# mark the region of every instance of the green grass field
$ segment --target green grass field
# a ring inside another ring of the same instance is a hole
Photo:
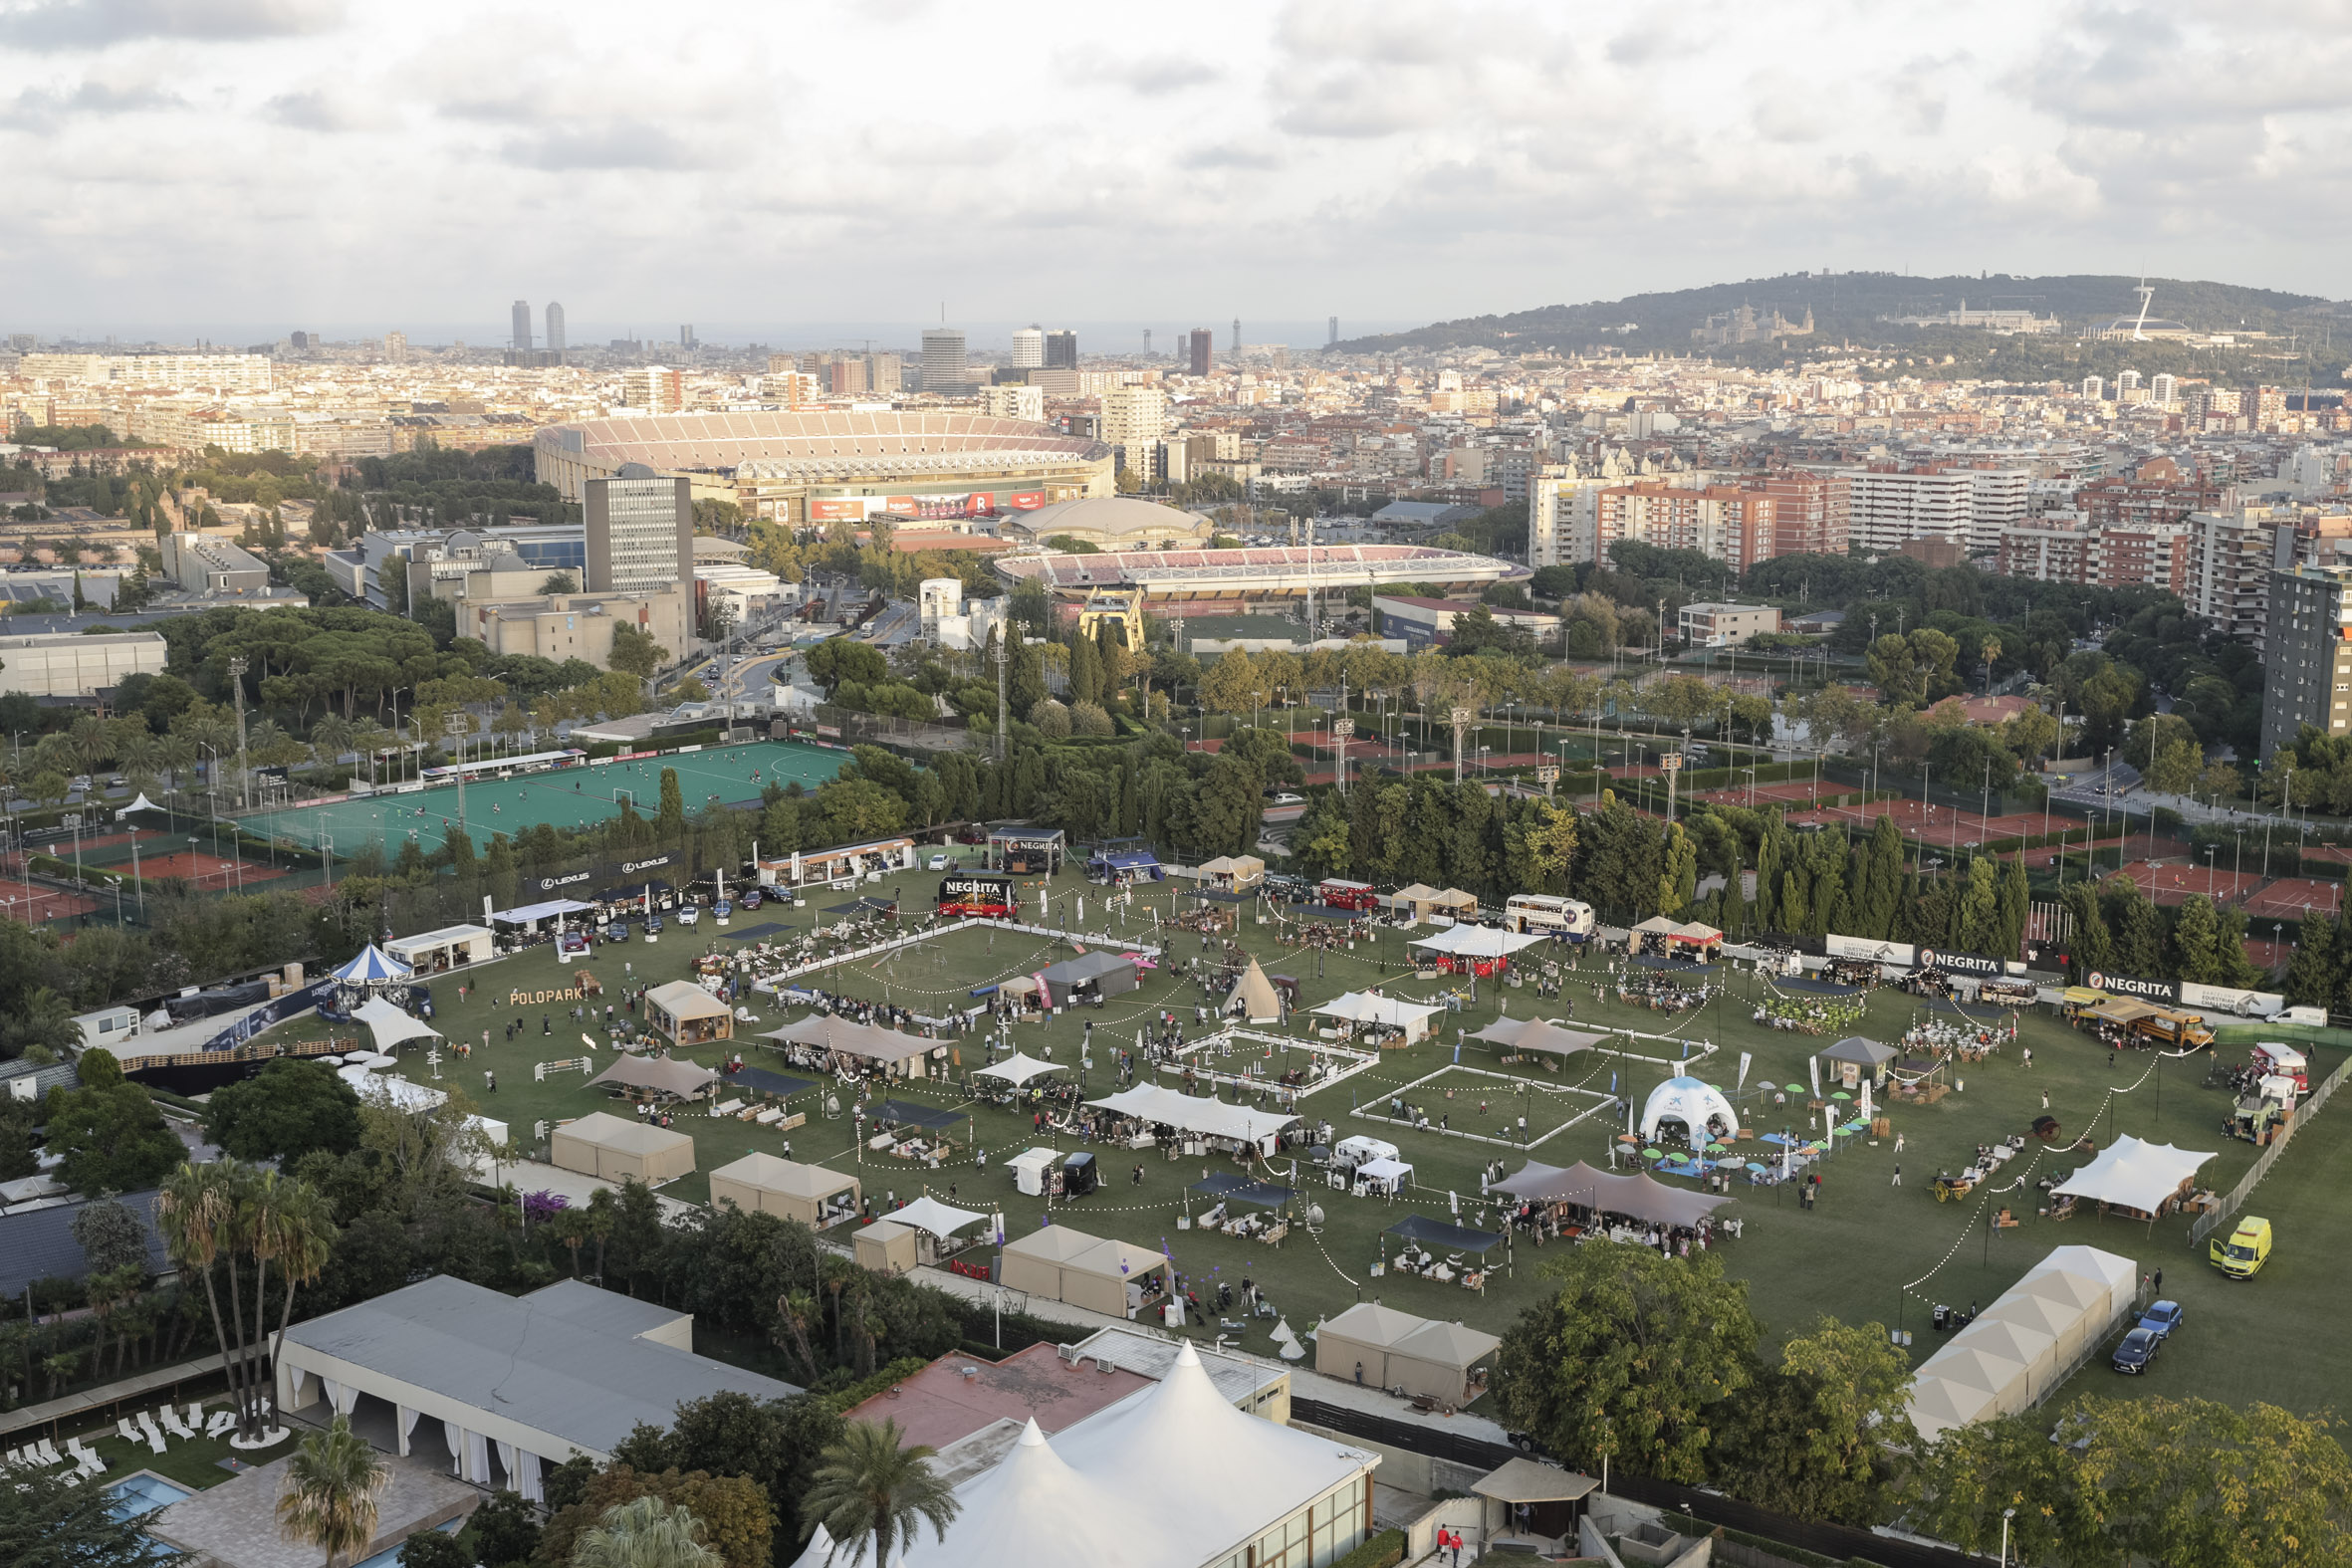
[[[2278,1252],[2259,1279],[2228,1284],[2187,1249],[2185,1219],[2145,1225],[2087,1215],[2062,1225],[2036,1220],[2034,1191],[2004,1196],[2025,1224],[1990,1234],[1979,1202],[1937,1204],[1932,1179],[2042,1115],[2042,1095],[2067,1132],[2128,1133],[2218,1153],[2204,1174],[2227,1191],[2256,1152],[2219,1134],[2226,1096],[2201,1088],[2205,1058],[2167,1063],[2159,1099],[2151,1054],[2125,1052],[2111,1068],[2105,1051],[2039,1008],[2021,1023],[2035,1063],[2024,1068],[2015,1047],[1956,1074],[1962,1087],[1933,1106],[1894,1109],[1905,1185],[1894,1188],[1895,1144],[1851,1139],[1824,1163],[1820,1207],[1805,1213],[1788,1190],[1739,1188],[1746,1234],[1721,1248],[1775,1342],[1821,1315],[1911,1328],[1922,1360],[1941,1343],[1927,1327],[1933,1303],[1987,1304],[2056,1244],[2093,1244],[2128,1257],[2191,1307],[2185,1337],[2144,1380],[2084,1373],[2090,1386],[2321,1408],[2352,1384],[2352,1361],[2331,1332],[2336,1301],[2325,1259],[2352,1250],[2352,1223],[2341,1195],[2352,1166],[2338,1113],[2316,1119],[2250,1207],[2281,1225]],[[1408,1275],[1373,1276],[1386,1228],[1414,1212],[1480,1223],[1479,1170],[1497,1156],[1515,1171],[1526,1157],[1486,1142],[1410,1130],[1350,1113],[1454,1063],[1458,1030],[1475,1031],[1497,1015],[1557,1014],[1531,992],[1480,983],[1476,1005],[1449,1018],[1441,1040],[1387,1053],[1363,1075],[1307,1098],[1304,1109],[1338,1127],[1398,1143],[1419,1184],[1395,1204],[1306,1186],[1328,1220],[1318,1239],[1297,1227],[1280,1248],[1177,1229],[1186,1184],[1225,1164],[1122,1151],[1104,1156],[1105,1186],[1056,1220],[1170,1252],[1194,1282],[1255,1278],[1299,1331],[1361,1298],[1500,1331],[1542,1292],[1543,1251],[1521,1246],[1482,1295]],[[514,1013],[490,998],[570,982],[570,969],[545,948],[479,972],[474,998],[437,984],[440,1026],[477,1044],[476,1059],[442,1068],[478,1095],[483,1065],[497,1069],[500,1089],[483,1107],[529,1140],[535,1122],[583,1115],[609,1103],[578,1073],[533,1082],[532,1063],[579,1052],[579,1028],[564,1017],[510,1045],[499,1033]],[[1515,1125],[1522,1096],[1534,1135],[1594,1102],[1563,1087],[1622,1088],[1637,1101],[1675,1069],[1676,1045],[1634,1041],[1627,1056],[1580,1054],[1555,1073],[1507,1068],[1479,1041],[1460,1047],[1460,1065],[1504,1075],[1451,1071],[1410,1096],[1462,1130],[1493,1133]],[[1752,1025],[1743,999],[1763,982],[1740,974],[1725,1005],[1694,1019],[1599,1002],[1570,977],[1575,1023],[1721,1040],[1721,1052],[1691,1070],[1732,1092],[1743,1050],[1754,1056],[1741,1106],[1758,1134],[1803,1117],[1800,1095],[1777,1111],[1755,1085],[1800,1083],[1823,1038]],[[1002,1208],[1014,1235],[1040,1224],[1039,1201],[1017,1197],[1001,1160],[1031,1142],[1028,1114],[982,1108],[975,1123],[990,1164],[926,1173],[896,1162],[860,1165],[847,1122],[823,1119],[814,1092],[795,1101],[812,1119],[790,1135],[794,1157],[860,1171],[874,1199],[931,1192],[971,1207]],[[1051,945],[1034,935],[971,930],[808,982],[940,1013],[977,986],[1052,962]],[[1282,947],[1275,926],[1244,925],[1243,938],[1271,972],[1299,978],[1306,1008],[1380,981],[1392,995],[1427,997],[1446,984],[1414,981],[1397,932],[1321,958]],[[1104,1054],[1165,1006],[1190,1018],[1199,989],[1166,968],[1105,1008],[1017,1027],[1021,1049],[1074,1062],[1086,1019],[1097,1024],[1093,1095],[1114,1087]],[[705,924],[600,953],[592,966],[606,986],[678,978],[704,949],[737,941]],[[703,1173],[752,1150],[782,1153],[784,1137],[746,1123],[685,1115]],[[1617,1123],[1603,1113],[1552,1137],[1533,1152],[1544,1164],[1603,1163]],[[1916,1000],[1884,990],[1871,995],[1862,1033],[1891,1042],[1915,1019]],[[809,906],[742,913],[736,931],[776,920],[806,927],[828,899],[821,890]],[[2071,1172],[2083,1159],[2030,1153],[2000,1174]],[[746,1036],[802,1015],[767,1002]],[[682,1200],[705,1201],[708,1183],[700,1173],[666,1190]],[[914,1094],[960,1105],[950,1085],[930,1081]],[[2334,1069],[2340,1050],[2313,1050],[2314,1077]],[[1056,909],[1084,884],[1066,874],[1056,890]],[[1199,938],[1176,934],[1177,961],[1199,952]],[[1254,1324],[1244,1343],[1264,1352],[1269,1324]],[[967,1036],[961,1067],[980,1064],[978,1038]],[[1092,929],[1103,930],[1097,894],[1086,889]],[[1148,915],[1128,909],[1129,932],[1149,928]],[[1167,892],[1143,898],[1166,913]],[[412,1052],[403,1071],[426,1075]]]
[[[660,776],[664,768],[677,771],[684,808],[691,814],[712,803],[756,803],[766,783],[800,783],[810,789],[836,777],[848,754],[791,742],[769,741],[684,754],[595,764],[589,767],[467,783],[464,789],[464,819],[478,846],[500,831],[512,836],[541,823],[573,829],[617,816],[621,799],[631,799],[640,815],[651,817],[658,807]],[[439,848],[448,829],[459,822],[458,788],[452,784],[254,814],[240,819],[244,831],[315,847],[326,834],[339,856],[348,856],[371,839],[393,854],[412,835],[428,854]]]

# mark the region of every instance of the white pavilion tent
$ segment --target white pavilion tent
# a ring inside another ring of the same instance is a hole
[[[1402,999],[1351,992],[1309,1010],[1316,1014],[1358,1023],[1370,1023],[1401,1028],[1410,1042],[1428,1036],[1430,1019],[1443,1013],[1443,1008],[1413,1003]]]
[[[2095,1347],[2134,1305],[2138,1268],[2132,1260],[2085,1245],[2057,1246],[1969,1325],[1919,1367],[1913,1386],[1911,1416],[1922,1438],[1932,1440],[1957,1426],[2024,1411],[2061,1383],[2084,1353]]]
[[[1645,1141],[1653,1140],[1662,1121],[1683,1122],[1694,1144],[1704,1144],[1709,1138],[1700,1135],[1719,1130],[1726,1133],[1738,1130],[1739,1117],[1722,1092],[1694,1077],[1683,1076],[1666,1080],[1650,1092],[1640,1120],[1640,1134]]]
[[[1147,1082],[1112,1096],[1085,1102],[1089,1105],[1207,1137],[1231,1138],[1260,1145],[1299,1119],[1294,1114],[1258,1111],[1205,1096],[1191,1096]]]
[[[1471,925],[1457,925],[1439,931],[1428,937],[1413,939],[1408,946],[1447,956],[1487,959],[1502,957],[1550,941],[1548,934],[1539,932],[1513,933],[1490,927]]]
[[[1006,1060],[975,1071],[973,1076],[987,1076],[997,1078],[1017,1087],[1038,1076],[1064,1069],[1053,1062],[1029,1057],[1023,1053],[1017,1052]]]
[[[389,1052],[404,1040],[422,1037],[440,1038],[440,1033],[429,1024],[380,998],[372,998],[354,1010],[353,1017],[369,1027],[378,1050]]]
[[[2089,1164],[2053,1190],[2053,1196],[2068,1196],[2151,1215],[2194,1182],[2201,1168],[2216,1157],[2215,1153],[2185,1150],[2172,1145],[2150,1143],[2122,1134]]]
[[[968,1226],[985,1221],[990,1217],[983,1213],[963,1210],[940,1202],[925,1195],[880,1217],[890,1222],[944,1237]]]

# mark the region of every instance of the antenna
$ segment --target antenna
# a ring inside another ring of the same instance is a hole
[[[2146,341],[2144,328],[2152,300],[2153,290],[2143,273],[2142,281],[2135,291],[2140,301],[2139,315],[2132,334],[2132,341]]]

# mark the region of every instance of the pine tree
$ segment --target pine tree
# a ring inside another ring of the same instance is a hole
[[[2284,987],[2285,1001],[2294,1006],[2329,1006],[2337,989],[2338,974],[2335,959],[2338,923],[2322,911],[2307,914],[2299,925],[2293,952],[2287,966]]]
[[[1761,932],[1780,930],[1779,915],[1779,883],[1781,872],[1777,815],[1767,815],[1757,853],[1757,890],[1753,916],[1756,929]]]
[[[1102,668],[1099,654],[1091,637],[1076,634],[1070,642],[1067,682],[1070,699],[1074,702],[1079,701],[1099,703],[1102,689]]]
[[[1973,856],[1961,900],[1959,921],[1953,944],[1963,951],[1978,953],[1998,953],[1999,891],[1995,862],[1983,855]]]
[[[2221,935],[2214,905],[2205,896],[2192,896],[2178,909],[2173,927],[2171,944],[2178,977],[2183,980],[2206,984],[2224,984],[2225,970],[2220,951]]]
[[[1865,856],[1866,871],[1860,883],[1856,920],[1863,935],[1877,939],[1890,939],[1895,933],[1904,872],[1903,843],[1891,815],[1880,815],[1867,841]]]
[[[2060,900],[2070,918],[2071,930],[2067,945],[2071,978],[2079,981],[2096,971],[2104,970],[2114,963],[2113,940],[2093,886],[2078,882],[2064,890]]]
[[[2128,975],[2147,977],[2161,974],[2164,961],[2164,920],[2155,905],[2126,878],[2112,878],[2101,899],[2114,939],[2114,966]]]
[[[1844,876],[1845,856],[1838,840],[1824,833],[1815,835],[1808,859],[1810,916],[1805,929],[1810,936],[1822,937],[1832,930],[1843,930],[1846,907]]]
[[[2005,960],[2019,958],[2029,915],[2030,893],[2021,853],[2004,862],[1999,880],[1997,946],[1989,951]]]

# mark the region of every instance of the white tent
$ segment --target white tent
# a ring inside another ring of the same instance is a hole
[[[1513,933],[1490,927],[1457,924],[1427,937],[1411,941],[1410,946],[1443,955],[1481,959],[1497,958],[1547,942],[1550,937],[1545,933]]]
[[[1356,1167],[1353,1174],[1358,1183],[1369,1181],[1380,1184],[1383,1191],[1394,1193],[1413,1172],[1413,1165],[1391,1157],[1381,1157],[1367,1161]]]
[[[1310,1009],[1313,1013],[1359,1023],[1373,1023],[1402,1028],[1409,1041],[1425,1037],[1429,1031],[1429,1020],[1445,1011],[1442,1008],[1423,1005],[1395,998],[1374,996],[1367,993],[1347,993],[1331,1002]]]
[[[497,924],[527,925],[549,917],[591,910],[593,905],[570,899],[554,899],[495,913],[491,918]]]
[[[379,1050],[390,1051],[404,1040],[421,1037],[440,1038],[438,1030],[381,998],[371,998],[353,1013],[355,1019],[368,1025]]]
[[[1970,1325],[1919,1367],[1913,1387],[1910,1415],[1922,1438],[1931,1440],[1958,1426],[2023,1411],[2057,1387],[2083,1353],[2097,1344],[2133,1305],[2138,1271],[2133,1260],[2085,1246],[2056,1247]]]
[[[2194,1180],[2199,1170],[2216,1157],[2215,1153],[2183,1150],[2175,1146],[2148,1143],[2125,1134],[2100,1153],[2092,1163],[2052,1190],[2055,1196],[2070,1196],[2151,1215]]]
[[[1282,1015],[1281,997],[1265,974],[1259,963],[1254,957],[1221,1009],[1228,1013],[1239,1012],[1251,1023],[1280,1022]]]
[[[1001,1079],[1016,1087],[1042,1074],[1062,1070],[1058,1064],[1029,1057],[1022,1053],[1017,1053],[1004,1061],[975,1071],[974,1076],[988,1076]]]
[[[1684,1076],[1666,1080],[1650,1092],[1640,1122],[1641,1137],[1646,1141],[1654,1140],[1661,1121],[1679,1121],[1687,1128],[1693,1144],[1702,1144],[1710,1140],[1702,1134],[1737,1131],[1739,1124],[1738,1116],[1722,1092],[1696,1078]]]
[[[1244,1106],[1230,1105],[1213,1098],[1191,1096],[1153,1084],[1140,1084],[1117,1095],[1086,1102],[1090,1106],[1201,1135],[1259,1143],[1299,1119],[1294,1114],[1256,1111]]]
[[[332,972],[331,979],[353,984],[377,984],[406,978],[412,973],[409,965],[393,958],[371,943],[350,962]]]
[[[939,1202],[926,1195],[918,1198],[898,1209],[890,1211],[884,1216],[889,1222],[925,1232],[944,1237],[965,1227],[989,1219],[985,1214],[962,1210]]]

